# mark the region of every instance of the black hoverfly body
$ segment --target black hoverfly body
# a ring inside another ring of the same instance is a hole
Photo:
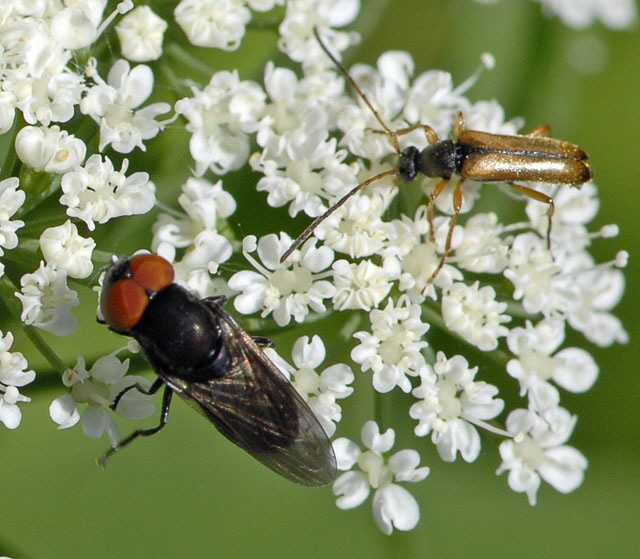
[[[172,394],[176,393],[216,426],[223,435],[281,476],[305,486],[322,486],[332,482],[336,474],[336,461],[332,446],[318,420],[301,396],[261,349],[270,344],[269,339],[249,336],[223,308],[226,296],[201,298],[174,282],[174,269],[167,260],[150,253],[115,259],[106,271],[100,298],[100,308],[104,321],[111,330],[137,340],[158,377],[148,390],[135,383],[118,394],[111,406],[115,410],[121,398],[128,390],[135,389],[145,394],[154,394],[164,385],[164,391],[160,423],[154,428],[137,430],[103,455],[99,464],[104,465],[110,456],[139,437],[155,434],[166,425]]]

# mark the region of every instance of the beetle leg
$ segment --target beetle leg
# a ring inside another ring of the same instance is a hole
[[[395,136],[403,135],[407,134],[415,130],[420,129],[424,131],[426,138],[429,144],[434,144],[439,141],[439,137],[433,128],[427,125],[423,124],[414,124],[414,125],[394,131]]]
[[[451,218],[444,249],[439,264],[427,282],[427,286],[433,283],[433,282],[442,268],[451,249],[453,231],[462,206],[462,194],[461,187],[464,180],[459,180],[455,187],[453,194],[453,206],[454,212]],[[441,182],[436,187],[440,186]]]
[[[438,182],[431,193],[428,200],[427,209],[427,217],[429,225],[429,234],[431,242],[435,243],[435,238],[433,218],[433,207],[434,201],[442,192],[447,185],[450,179],[446,178]]]
[[[540,125],[529,132],[525,134],[526,136],[539,137],[551,137],[551,130],[550,126],[546,125]]]
[[[404,135],[421,128],[425,133],[425,135],[429,144],[434,144],[439,141],[439,137],[433,128],[424,124],[415,124],[408,127],[399,129],[394,131],[390,134],[384,130],[369,129],[372,133],[390,135],[391,141],[398,154],[401,153],[397,136]]]
[[[464,118],[463,114],[460,110],[456,115],[453,128],[453,137],[456,141],[464,130]]]
[[[548,209],[547,214],[548,218],[547,239],[547,246],[548,250],[551,250],[551,239],[552,217],[555,211],[555,206],[552,198],[546,194],[535,190],[535,189],[514,183],[507,183],[513,188],[522,194],[528,197],[546,204],[548,205]]]

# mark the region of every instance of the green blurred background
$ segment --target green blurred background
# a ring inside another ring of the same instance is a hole
[[[398,0],[364,2],[361,16],[353,27],[363,34],[363,45],[346,53],[345,63],[372,62],[386,49],[407,50],[415,57],[416,73],[432,68],[446,69],[459,84],[476,68],[481,52],[493,52],[498,62],[467,95],[473,100],[496,98],[505,108],[507,118],[524,115],[527,129],[542,123],[551,123],[555,136],[579,144],[589,152],[601,197],[601,210],[593,229],[612,222],[621,225],[620,238],[596,242],[592,251],[599,262],[611,259],[619,248],[630,251],[627,292],[618,312],[631,336],[630,344],[601,350],[591,348],[601,368],[599,381],[587,395],[563,395],[563,404],[580,418],[572,442],[591,462],[582,488],[564,497],[543,484],[535,508],[508,489],[505,477],[493,475],[500,461],[494,448],[487,447],[477,463],[442,464],[432,450],[422,450],[423,460],[433,471],[424,483],[407,486],[419,502],[422,518],[415,531],[383,536],[374,525],[369,502],[353,511],[338,511],[330,491],[304,489],[279,478],[221,438],[212,427],[180,401],[173,406],[169,425],[160,435],[137,443],[113,459],[104,472],[94,462],[108,443],[86,439],[79,428],[59,432],[48,418],[48,404],[63,391],[60,383],[35,393],[31,404],[23,406],[23,424],[14,432],[0,428],[3,512],[0,533],[0,552],[18,559],[177,557],[401,557],[406,558],[499,557],[640,557],[639,352],[637,348],[639,268],[638,200],[640,105],[640,33],[613,32],[597,24],[588,30],[572,31],[554,19],[545,19],[534,1],[506,0],[484,6],[468,0]],[[79,351],[89,359],[123,342],[94,321],[95,295],[84,291],[78,332],[63,342],[62,356],[72,365]],[[275,44],[275,35],[267,31],[249,31],[242,55],[223,54],[222,61],[239,66],[242,78],[262,81],[261,68]],[[151,162],[150,171],[162,197],[163,182],[175,184],[191,163],[185,147],[173,159]],[[127,239],[128,230],[120,225],[102,232],[119,251],[148,247],[148,239]],[[248,192],[235,217],[241,226],[255,212],[264,212],[264,196]],[[46,366],[19,334],[14,348],[23,351],[37,371]],[[510,198],[498,197],[496,211],[523,211]],[[172,133],[183,142],[184,134],[176,127],[160,141],[170,141]],[[337,348],[329,348],[330,359],[344,359]],[[356,414],[369,419],[369,412],[359,410]],[[313,333],[305,326],[297,335]],[[245,56],[254,47],[255,59]],[[257,178],[248,177],[248,190]],[[286,220],[286,212],[273,214]],[[577,335],[571,343],[583,344]]]

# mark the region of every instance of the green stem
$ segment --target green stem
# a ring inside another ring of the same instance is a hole
[[[190,53],[175,42],[167,45],[164,50],[165,55],[176,61],[178,67],[182,67],[185,69],[190,69],[208,78],[213,73],[210,65],[195,57]],[[185,84],[184,80],[178,78],[175,74],[167,72],[166,76],[171,77],[172,81],[168,83],[178,89],[183,88]],[[171,67],[173,64],[165,65]],[[165,67],[163,70],[166,71]]]
[[[385,402],[384,395],[373,389],[373,411],[374,419],[377,423],[379,427],[380,433],[384,433],[388,427],[387,412]]]
[[[54,370],[59,372],[60,376],[68,368],[66,363],[60,359],[51,347],[41,336],[37,328],[33,327],[34,326],[23,325],[24,332],[36,348],[45,358]]]

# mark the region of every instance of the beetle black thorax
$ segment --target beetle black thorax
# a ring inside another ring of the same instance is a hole
[[[449,178],[461,168],[464,158],[464,149],[459,142],[452,140],[443,140],[427,146],[420,152],[416,146],[409,146],[402,151],[401,158],[398,167],[398,173],[405,182],[411,182],[421,173],[429,177]]]
[[[198,379],[202,377],[211,378],[214,371],[223,376],[229,368],[230,358],[224,347],[222,332],[218,321],[206,304],[181,286],[174,283],[152,295],[151,299],[140,320],[130,332],[140,344],[154,367],[180,377]]]

